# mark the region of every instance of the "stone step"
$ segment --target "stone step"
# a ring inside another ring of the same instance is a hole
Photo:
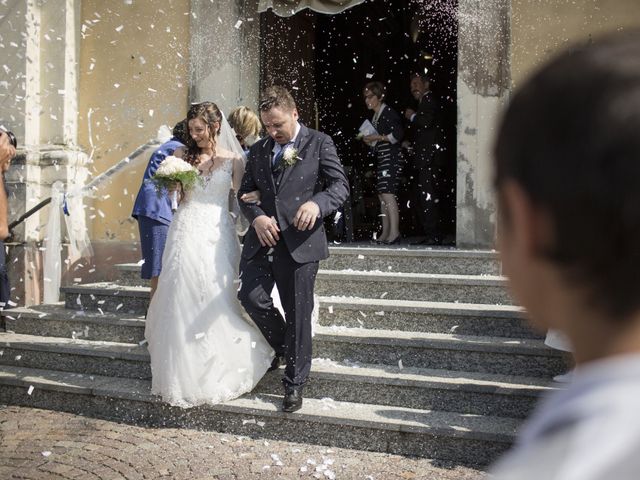
[[[37,335],[47,337],[56,337],[135,344],[141,342],[144,338],[145,319],[141,315],[79,310],[66,309],[63,302],[54,304],[42,305],[30,307],[19,307],[11,310],[10,315],[4,317],[7,331],[27,335]]]
[[[118,278],[117,283],[121,285],[132,286],[149,286],[149,281],[140,277],[141,264],[133,263],[123,263],[114,265],[118,272]]]
[[[90,377],[56,371],[0,366],[0,403],[58,410],[84,415],[155,426],[208,429],[231,434],[358,449],[432,458],[457,462],[468,465],[486,465],[494,460],[512,444],[520,419],[456,413],[349,402],[345,403],[326,399],[305,398],[302,409],[294,414],[286,414],[279,411],[281,396],[262,394],[245,396],[223,404],[184,409],[168,406],[150,394],[150,385],[148,381],[97,376]]]
[[[439,333],[452,333],[464,335],[483,335],[514,338],[543,338],[540,334],[534,331],[528,326],[519,307],[475,304],[464,304],[336,297],[318,297],[319,309],[319,324],[323,326],[340,326],[359,328]],[[7,329],[16,333],[132,343],[137,343],[143,339],[144,322],[141,314],[119,313],[129,307],[121,307],[118,312],[64,309],[64,303],[12,309],[6,320]],[[116,301],[128,303],[121,295]],[[144,297],[146,292],[137,290]]]
[[[340,296],[355,297],[367,299],[393,299],[438,302],[453,302],[487,304],[502,304],[509,305],[513,303],[506,289],[506,281],[503,277],[495,276],[454,275],[407,273],[369,272],[359,272],[350,270],[338,271],[320,270],[317,277],[315,293],[322,296]]]
[[[470,336],[450,334],[438,334],[419,332],[406,332],[394,330],[370,330],[362,328],[330,327],[318,326],[314,339],[314,356],[341,362],[355,362],[423,368],[433,368],[447,370],[550,378],[567,370],[569,358],[565,353],[546,347],[541,339],[514,339],[502,337]]]
[[[365,381],[354,390],[350,377],[337,381],[333,373],[324,371],[322,365],[328,361],[332,366],[341,364],[324,359],[315,359],[319,366],[314,365],[313,382],[310,388],[319,395],[329,395],[342,400],[348,400],[350,394],[358,395],[362,392],[370,392],[378,402],[385,404],[392,398],[412,399],[410,405],[431,408],[432,402],[441,410],[447,404],[456,406],[451,408],[463,408],[466,413],[485,413],[498,412],[502,415],[515,417],[529,411],[533,404],[538,387],[546,382],[539,379],[533,382],[531,378],[495,379],[492,375],[463,372],[453,372],[447,375],[444,371],[418,370],[417,374],[430,377],[451,375],[462,383],[461,387],[446,380],[444,389],[431,381],[425,382],[426,388],[414,388],[410,385],[385,385],[384,394],[376,388],[376,381]],[[104,340],[112,342],[137,343],[144,339],[144,321],[141,317],[131,318],[116,314],[67,310],[60,304],[12,309],[12,316],[7,317],[7,328],[18,334],[64,337],[81,340]],[[348,363],[351,373],[371,371],[373,377],[387,377],[389,373],[398,378],[411,372],[411,368],[400,368],[396,365],[370,366]],[[478,391],[469,392],[464,386],[473,386],[475,382],[464,379],[478,374],[483,382],[494,381],[504,385],[493,384],[491,392],[487,392],[484,383]],[[266,377],[264,385],[270,388],[270,392],[278,392],[280,388],[279,377]],[[140,364],[136,377],[146,378],[148,371],[145,365]],[[92,368],[94,362],[90,361],[80,369],[86,373],[96,373]],[[522,385],[530,385],[535,391],[522,394]],[[320,334],[315,340],[316,349],[322,347],[323,338]],[[497,395],[498,389],[502,392],[515,392],[517,397]],[[408,398],[401,392],[411,391]],[[514,387],[506,385],[515,382],[518,386]],[[324,331],[333,332],[336,328],[329,328]],[[88,347],[86,353],[92,354],[92,349]]]
[[[501,275],[500,262],[496,252],[484,250],[464,250],[440,247],[428,248],[417,246],[413,247],[389,248],[339,246],[330,248],[330,257],[320,263],[321,268],[328,270],[340,270],[351,269],[361,271],[401,272],[410,273],[453,274],[476,275]]]
[[[102,375],[127,378],[150,379],[150,370],[149,357],[146,347],[136,344],[100,341],[92,341],[58,337],[46,337],[6,332],[0,334],[0,365],[30,368],[47,369],[90,375]]]
[[[338,271],[320,270],[317,277],[315,293],[321,297],[336,297],[370,299],[493,305],[511,305],[511,300],[506,290],[505,280],[501,277],[448,275],[410,274],[386,274],[366,272]],[[102,312],[116,312],[132,314],[144,314],[148,308],[149,287],[143,286],[120,285],[109,282],[95,283],[62,287],[61,291],[64,295],[66,308],[78,310],[94,310]]]
[[[466,275],[500,275],[501,269],[497,252],[485,250],[465,250],[446,248],[405,247],[401,248],[379,248],[367,246],[331,246],[330,251],[330,257],[320,263],[320,268],[327,270],[339,270],[352,269],[358,271],[397,272]],[[140,278],[140,265],[136,263],[116,264],[119,274],[119,283],[126,285],[146,285],[147,281]]]
[[[313,342],[314,356],[341,362],[355,362],[393,366],[438,369],[549,378],[567,370],[567,358],[563,353],[546,347],[541,340],[408,332],[354,328],[317,326]],[[46,337],[7,332],[0,335],[0,344],[4,350],[0,363],[35,368],[47,368],[58,363],[57,370],[138,378],[149,378],[148,354],[142,340],[138,344],[57,337]],[[138,334],[141,339],[144,331],[136,326]]]
[[[355,363],[341,363],[316,357],[313,362],[310,379],[305,388],[305,395],[314,398],[331,398],[338,401],[359,403],[363,401],[380,405],[459,412],[470,414],[523,418],[530,414],[541,394],[557,388],[557,384],[538,378],[451,371]],[[282,394],[281,374],[283,366],[280,373],[265,375],[255,390],[260,393]]]
[[[94,283],[61,287],[61,291],[64,296],[64,304],[67,309],[75,310],[96,311],[100,313],[112,312],[130,315],[145,315],[148,307],[150,287],[146,286],[124,286],[109,282]]]
[[[377,299],[337,296],[319,297],[319,324],[325,326],[342,326],[359,328],[440,333],[452,333],[464,335],[483,335],[516,338],[543,338],[543,335],[535,331],[529,326],[522,309],[517,306],[397,300]]]
[[[313,364],[310,384],[307,389],[307,396],[320,398],[329,397],[342,401],[358,401],[365,396],[372,403],[420,408],[431,408],[477,414],[496,414],[502,416],[521,417],[530,412],[539,394],[549,388],[548,381],[537,378],[518,377],[467,372],[448,372],[443,370],[399,367],[395,365],[371,365],[354,362],[339,363],[328,359],[316,358]],[[0,335],[0,364],[43,369],[50,368],[87,375],[109,374],[114,376],[150,379],[149,356],[145,348],[113,342],[95,342],[84,340],[46,338],[21,334]],[[280,372],[267,375],[256,388],[257,392],[279,394],[282,388]],[[116,370],[126,360],[127,369]]]

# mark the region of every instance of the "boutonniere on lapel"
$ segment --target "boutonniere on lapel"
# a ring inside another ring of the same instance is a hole
[[[292,167],[300,159],[297,148],[290,146],[285,149],[282,159],[281,163],[285,168]]]

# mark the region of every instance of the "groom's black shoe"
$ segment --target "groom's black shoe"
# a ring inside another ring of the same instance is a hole
[[[268,369],[267,371],[270,372],[276,370],[284,363],[284,359],[282,356],[276,355],[272,361],[271,365]]]
[[[298,410],[302,407],[303,399],[302,393],[303,387],[301,386],[285,386],[285,393],[282,410],[284,412],[290,413],[294,412]]]

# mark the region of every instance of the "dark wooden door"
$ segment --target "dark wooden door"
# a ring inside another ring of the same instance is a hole
[[[260,83],[261,89],[271,85],[281,85],[290,90],[296,102],[302,123],[313,128],[317,128],[317,121],[315,63],[315,38],[316,14],[307,10],[290,17],[283,18],[276,15],[270,10],[260,15],[261,27],[261,74]]]

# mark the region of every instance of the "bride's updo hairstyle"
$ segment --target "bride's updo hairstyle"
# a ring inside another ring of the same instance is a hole
[[[213,147],[215,157],[216,143],[216,135],[219,135],[222,123],[222,113],[215,103],[211,102],[202,102],[191,106],[187,114],[186,122],[188,130],[189,121],[195,119],[201,119],[208,127],[209,137]],[[184,160],[192,164],[195,164],[200,153],[200,149],[188,132],[186,145],[187,149]],[[215,128],[215,123],[218,123],[217,132]],[[216,131],[215,135],[212,133]]]

